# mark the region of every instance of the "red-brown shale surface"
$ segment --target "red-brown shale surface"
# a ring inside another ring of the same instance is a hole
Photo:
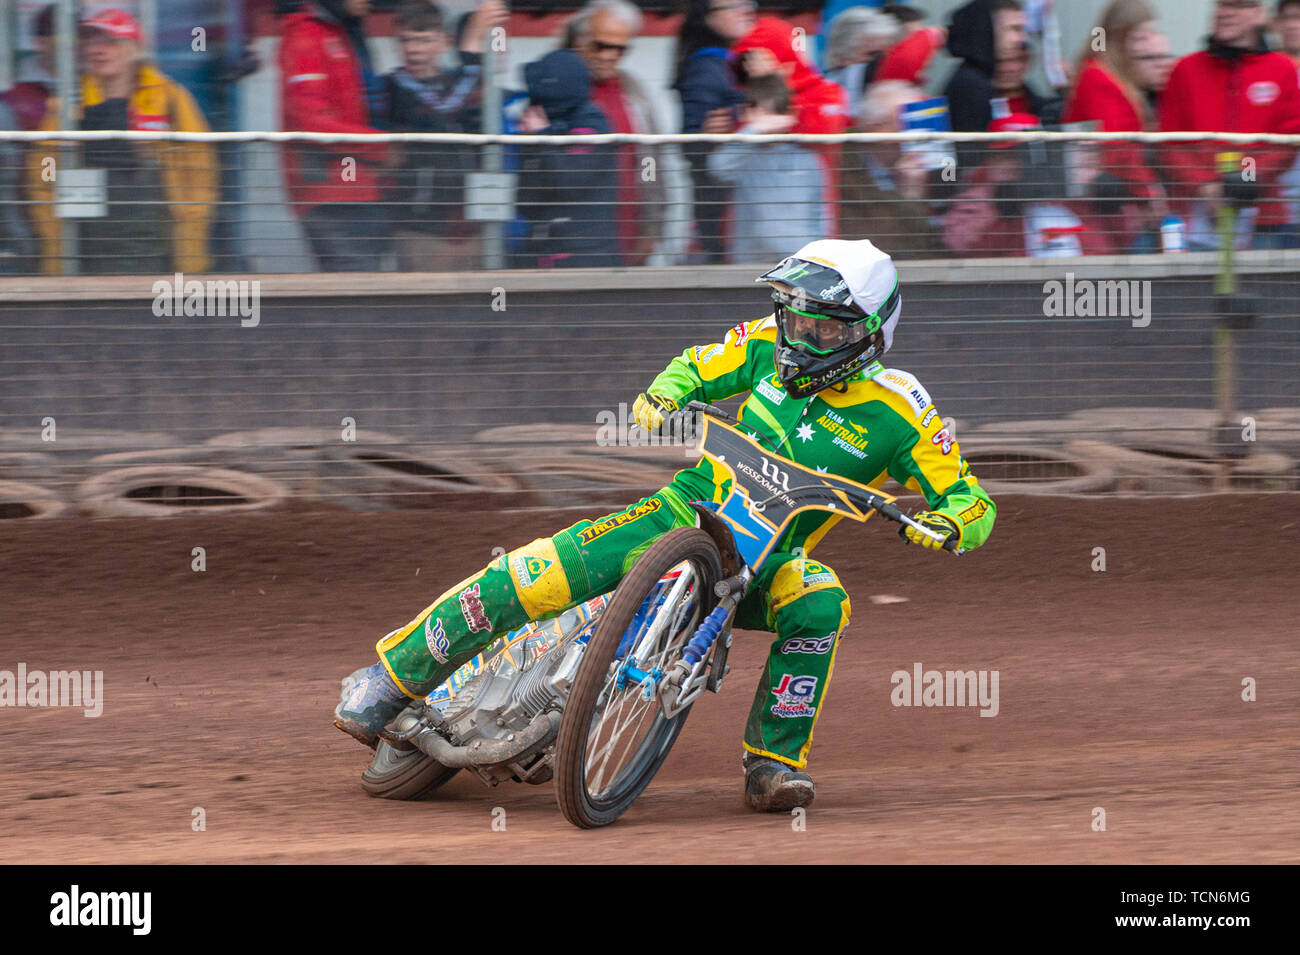
[[[488,788],[464,773],[426,801],[399,804],[367,798],[357,784],[368,752],[329,725],[341,677],[372,658],[373,642],[493,555],[575,520],[574,512],[501,513],[468,508],[374,513],[284,511],[229,517],[4,522],[0,544],[0,668],[103,670],[103,716],[87,719],[79,709],[0,708],[0,862],[614,862],[1300,862],[1300,495],[1257,495],[1133,501],[1001,497],[997,529],[986,548],[959,559],[904,547],[884,523],[838,527],[816,554],[839,571],[853,599],[853,620],[841,649],[809,764],[819,792],[801,833],[787,816],[751,816],[740,799],[739,737],[767,642],[763,634],[739,632],[724,692],[700,701],[659,777],[620,822],[601,831],[578,832],[559,815],[550,785]],[[985,719],[974,709],[891,706],[891,673],[930,668],[999,670],[999,713]],[[206,572],[191,571],[191,549],[206,548]],[[1241,699],[1246,677],[1258,681],[1257,702]],[[206,831],[191,830],[194,808],[205,809]],[[492,829],[494,806],[506,809],[504,832]],[[1106,832],[1092,831],[1096,807],[1106,810]],[[1092,570],[1096,547],[1105,547],[1106,572]],[[873,594],[908,598],[877,605]]]

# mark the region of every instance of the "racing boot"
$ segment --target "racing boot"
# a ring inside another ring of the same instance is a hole
[[[354,681],[349,692],[345,680],[345,688],[335,712],[334,726],[374,749],[383,727],[410,703],[411,699],[398,688],[382,664],[377,663],[354,672],[350,679]]]
[[[757,756],[747,752],[742,763],[745,774],[745,795],[748,806],[757,812],[787,812],[795,808],[808,806],[814,801],[815,787],[810,776],[774,759]]]

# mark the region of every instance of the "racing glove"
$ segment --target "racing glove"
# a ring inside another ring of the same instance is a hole
[[[934,531],[946,535],[942,540],[933,540],[906,524],[901,525],[899,532],[905,542],[919,544],[930,549],[940,550],[948,541],[959,538],[959,532],[956,522],[946,515],[935,512],[923,511],[912,516],[913,520]]]
[[[674,400],[654,393],[648,394],[640,393],[633,404],[633,415],[637,424],[646,431],[653,433],[659,433],[664,423],[666,416],[678,410],[678,403]]]

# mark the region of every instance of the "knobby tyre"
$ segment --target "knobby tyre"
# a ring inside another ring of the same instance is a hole
[[[672,607],[665,603],[638,624],[637,635],[646,633],[656,619],[668,614],[668,623],[643,662],[668,670],[717,600],[713,587],[722,578],[721,562],[716,544],[708,534],[696,528],[678,528],[667,533],[645,551],[618,586],[587,647],[569,693],[557,741],[555,781],[558,804],[566,818],[581,829],[609,825],[627,810],[651,781],[668,754],[689,713],[689,708],[666,720],[656,695],[650,702],[640,700],[636,684],[615,689],[619,648],[647,598],[671,591],[672,581],[663,578],[676,568],[693,575],[691,584]]]

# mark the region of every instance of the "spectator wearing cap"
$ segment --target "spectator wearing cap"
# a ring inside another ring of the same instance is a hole
[[[381,202],[381,173],[401,165],[401,149],[389,144],[356,140],[327,143],[286,142],[282,153],[291,208],[300,219],[322,271],[379,271],[388,245],[387,209]],[[371,113],[370,89],[378,90],[366,41],[363,19],[370,11],[370,0],[317,0],[305,3],[286,16],[279,52],[282,129],[358,136],[380,132]]]
[[[1161,131],[1300,133],[1300,95],[1295,64],[1284,55],[1269,51],[1263,36],[1269,13],[1259,0],[1217,0],[1206,49],[1181,58],[1175,66],[1161,100],[1160,125]],[[1276,248],[1286,243],[1287,208],[1281,200],[1279,177],[1290,165],[1296,152],[1292,147],[1268,144],[1228,144],[1211,140],[1162,143],[1161,155],[1171,181],[1171,194],[1187,223],[1188,246],[1210,248],[1217,246],[1216,211],[1226,202],[1238,208],[1238,220],[1254,221],[1254,248]],[[1229,170],[1220,168],[1218,153],[1240,154]]]
[[[219,179],[215,149],[211,143],[109,141],[85,143],[81,160],[86,167],[107,170],[108,216],[80,221],[79,264],[81,272],[114,273],[204,272],[210,268],[208,242]],[[190,93],[146,60],[142,27],[132,15],[109,8],[82,22],[80,101],[71,112],[74,129],[87,130],[206,132],[210,129]],[[43,269],[48,274],[62,274],[59,219],[54,214],[54,184],[45,181],[43,160],[54,150],[52,143],[38,143],[29,153],[28,181],[33,200],[33,223],[41,241]],[[57,129],[61,107],[57,97],[51,97],[41,129]]]
[[[709,170],[715,177],[734,186],[734,219],[729,248],[729,260],[734,263],[755,263],[782,257],[792,248],[798,248],[827,234],[829,216],[825,198],[826,173],[814,152],[794,141],[766,144],[734,142],[723,144],[709,155]],[[739,134],[769,134],[789,132],[795,125],[790,91],[779,74],[771,73],[750,79],[746,86],[747,104]]]
[[[751,30],[755,23],[755,0],[688,0],[685,16],[678,35],[674,88],[680,96],[682,109],[682,132],[688,133],[725,134],[734,131],[746,98],[727,62],[729,49]],[[687,144],[682,150],[690,165],[694,189],[693,208],[697,239],[705,264],[721,264],[725,259],[725,219],[732,190],[708,173],[708,156],[714,147],[710,144]]]
[[[1156,116],[1141,85],[1138,57],[1155,48],[1159,32],[1154,9],[1144,0],[1111,0],[1082,50],[1074,83],[1062,119],[1066,123],[1089,122],[1105,132],[1137,132],[1155,129]],[[1116,142],[1103,145],[1098,152],[1102,168],[1095,187],[1114,203],[1112,229],[1118,248],[1128,249],[1135,240],[1141,242],[1140,249],[1150,248],[1149,236],[1154,235],[1168,211],[1153,149],[1150,156],[1142,143]],[[1107,41],[1098,49],[1091,39],[1099,29]]]
[[[859,103],[867,87],[873,80],[885,52],[903,36],[903,30],[896,18],[881,10],[862,6],[855,6],[842,11],[830,23],[827,44],[827,79],[840,85],[846,90],[848,97],[847,107],[850,117],[857,115]]]
[[[575,14],[568,24],[568,46],[581,54],[590,72],[592,102],[604,113],[612,132],[620,134],[658,134],[650,96],[635,77],[620,66],[642,26],[642,13],[629,0],[591,0]],[[644,175],[643,161],[651,159],[656,170],[663,168],[659,149],[628,144],[618,147],[618,206],[616,212],[619,253],[625,266],[644,265],[664,234],[666,197],[662,175]]]
[[[880,242],[896,260],[937,257],[944,252],[931,207],[937,172],[928,169],[922,152],[905,152],[899,142],[854,142],[845,145],[841,183],[841,237],[852,240],[870,238]],[[919,86],[899,80],[878,80],[870,85],[860,107],[854,132],[895,133],[901,131],[901,112],[906,105],[926,99]]]

